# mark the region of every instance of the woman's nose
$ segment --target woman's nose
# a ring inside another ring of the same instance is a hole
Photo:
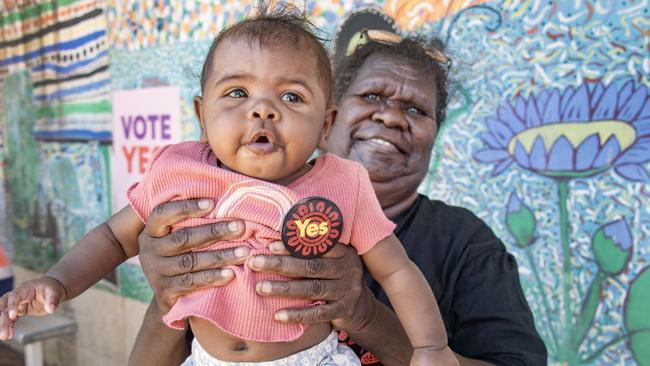
[[[279,120],[280,114],[278,110],[273,105],[269,100],[263,99],[254,103],[254,104],[250,109],[247,114],[247,118],[250,120],[260,119],[265,120],[270,120],[274,121]]]
[[[373,113],[372,120],[376,122],[384,124],[386,127],[391,128],[407,129],[408,125],[403,112],[400,108],[384,105]]]

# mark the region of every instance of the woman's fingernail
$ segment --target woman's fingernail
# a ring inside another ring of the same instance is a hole
[[[235,232],[239,231],[241,227],[241,223],[238,221],[232,221],[227,224],[229,231],[234,232]]]
[[[210,200],[206,199],[202,199],[198,201],[198,207],[201,209],[207,209],[209,206],[210,208]]]
[[[10,319],[14,320],[16,316],[16,311],[14,310],[10,310],[8,314]]]
[[[252,265],[255,267],[263,267],[265,263],[265,261],[264,257],[261,257],[260,256],[253,258],[252,263]]]
[[[265,282],[261,282],[260,291],[260,292],[265,293],[269,293],[272,291],[272,287],[271,283],[264,281]]]
[[[288,314],[284,311],[280,311],[275,314],[275,320],[284,322],[288,320]]]
[[[234,277],[234,271],[231,269],[223,269],[221,272],[222,276],[225,278],[230,278]]]
[[[270,245],[270,249],[275,252],[277,251],[281,251],[282,250],[284,246],[282,242],[272,242]]]
[[[0,339],[4,340],[5,339],[7,338],[6,333],[3,329],[1,332],[0,330]]]
[[[236,257],[241,258],[247,257],[249,253],[250,252],[248,248],[242,247],[240,247],[235,249],[235,253]]]

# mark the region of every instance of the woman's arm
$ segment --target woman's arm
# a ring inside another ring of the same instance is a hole
[[[156,301],[152,301],[149,306],[146,313],[141,327],[130,355],[128,365],[133,366],[175,366],[179,365],[186,359],[190,352],[186,340],[186,330],[177,330],[167,327],[162,320],[164,313],[161,312]]]

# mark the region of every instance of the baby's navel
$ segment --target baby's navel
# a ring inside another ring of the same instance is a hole
[[[233,351],[238,352],[244,352],[248,351],[248,345],[244,342],[239,343],[239,342],[235,344],[234,344],[232,348]]]

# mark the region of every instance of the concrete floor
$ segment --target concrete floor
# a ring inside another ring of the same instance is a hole
[[[0,342],[0,366],[24,366],[23,358],[23,354],[14,350],[7,345]]]

